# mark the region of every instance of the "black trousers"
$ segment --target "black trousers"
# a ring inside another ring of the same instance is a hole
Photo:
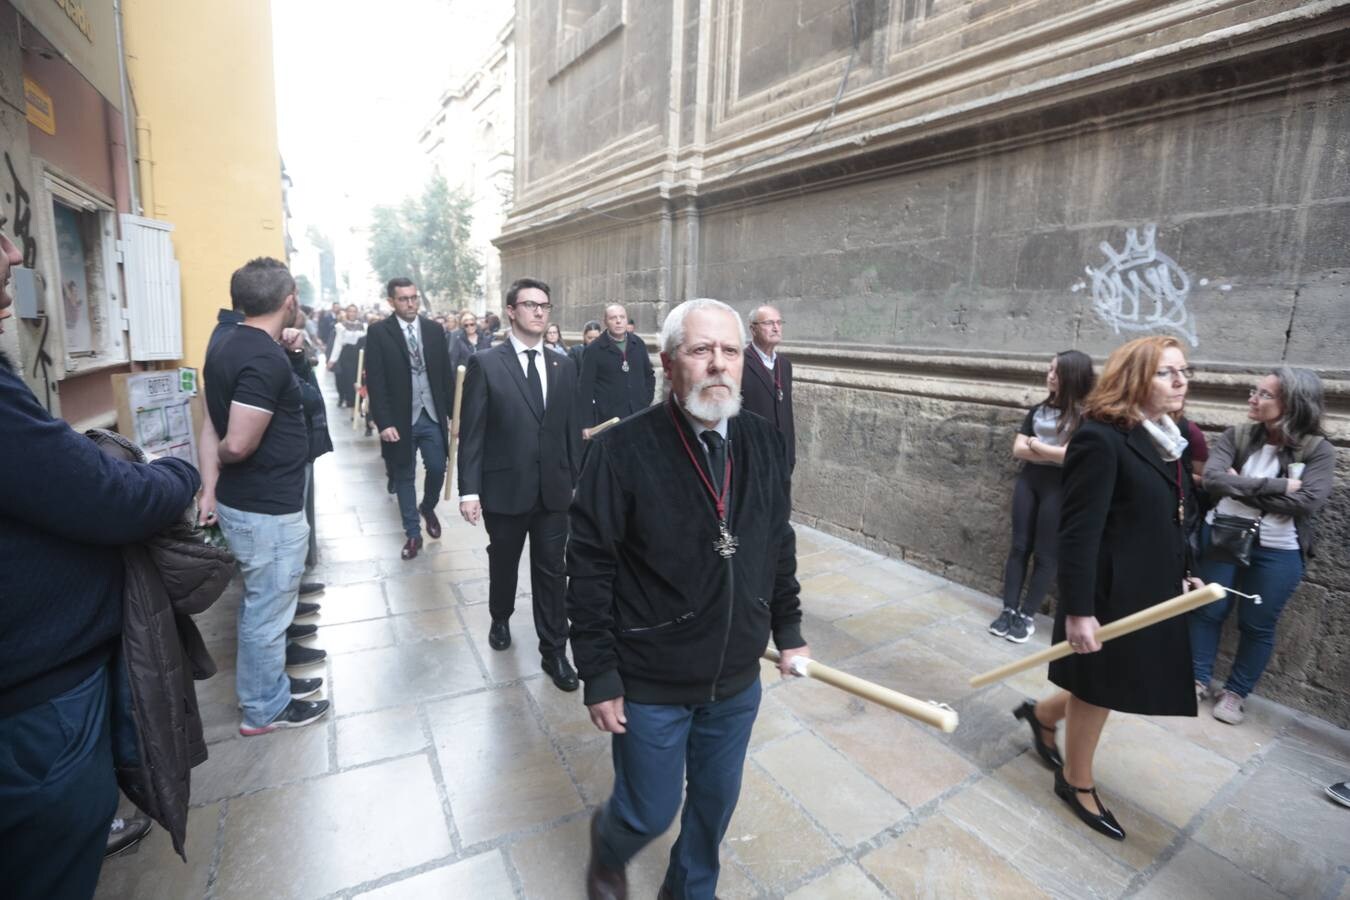
[[[1013,538],[1005,568],[1003,606],[1031,616],[1038,612],[1057,573],[1058,533],[1062,495],[1060,467],[1027,463],[1015,483],[1012,512]],[[1025,597],[1019,601],[1030,558],[1035,553],[1035,567],[1028,584]]]
[[[565,607],[564,556],[568,524],[567,512],[550,512],[537,502],[532,512],[520,515],[509,515],[484,511],[484,523],[489,536],[489,609],[493,620],[506,620],[514,613],[519,563],[526,537],[530,543],[530,567],[534,618],[541,656],[546,657],[565,654],[568,629]]]

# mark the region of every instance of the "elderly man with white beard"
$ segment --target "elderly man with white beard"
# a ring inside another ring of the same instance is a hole
[[[660,333],[661,359],[669,387],[667,401],[638,413],[597,438],[589,451],[570,513],[567,604],[573,647],[591,722],[612,735],[615,782],[612,796],[592,817],[587,889],[590,898],[626,898],[625,866],[643,847],[666,830],[685,799],[680,828],[659,898],[713,898],[717,881],[719,848],[738,798],[746,749],[760,700],[759,659],[771,635],[782,654],[780,670],[789,675],[793,656],[810,654],[801,634],[794,534],[789,521],[789,469],[782,435],[758,416],[740,416],[740,383],[746,339],[743,324],[732,308],[714,299],[687,300],[670,312]]]

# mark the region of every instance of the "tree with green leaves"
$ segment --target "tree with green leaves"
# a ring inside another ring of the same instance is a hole
[[[301,274],[295,278],[298,300],[302,306],[312,306],[315,296],[315,287],[305,274]]]
[[[482,266],[470,245],[471,201],[463,192],[451,190],[443,177],[437,173],[426,185],[420,197],[405,199],[396,206],[380,205],[372,210],[369,252],[371,266],[382,283],[399,276],[410,277],[435,308],[467,306],[478,294],[478,280]]]

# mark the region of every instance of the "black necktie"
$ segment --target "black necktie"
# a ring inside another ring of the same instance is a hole
[[[701,437],[708,450],[709,466],[712,482],[717,493],[720,498],[724,486],[723,482],[726,462],[725,455],[725,442],[722,436],[716,431],[707,430],[701,433]]]
[[[540,411],[544,411],[544,398],[541,380],[535,365],[535,357],[538,351],[533,349],[525,350],[527,357],[527,384],[531,397]]]

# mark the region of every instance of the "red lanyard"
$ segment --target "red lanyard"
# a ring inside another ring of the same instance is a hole
[[[685,450],[699,477],[715,504],[719,522],[723,524],[726,520],[727,497],[730,488],[732,469],[732,457],[730,452],[726,453],[725,470],[722,489],[720,496],[698,462],[684,432],[675,416],[673,400],[668,408],[673,423]]]

